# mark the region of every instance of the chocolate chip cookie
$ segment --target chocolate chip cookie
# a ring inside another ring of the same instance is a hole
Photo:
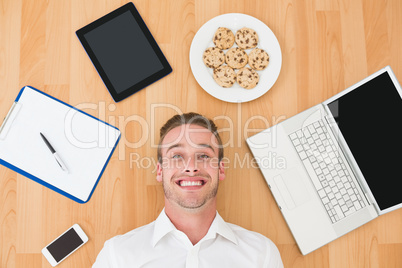
[[[221,49],[227,49],[233,46],[235,39],[233,32],[229,29],[225,27],[219,27],[215,33],[213,39],[215,46]]]
[[[229,49],[226,54],[225,56],[225,60],[228,65],[233,68],[238,69],[243,67],[247,64],[248,60],[248,57],[246,52],[240,48],[236,47],[232,47],[234,48]]]
[[[210,68],[216,68],[222,65],[225,61],[225,57],[224,53],[221,49],[214,47],[210,47],[206,49],[203,54],[203,61],[206,66]]]
[[[250,89],[254,88],[257,85],[259,81],[259,77],[258,73],[254,70],[250,68],[245,67],[245,68],[240,69],[237,74],[237,83],[242,87],[246,89]]]
[[[243,27],[237,31],[235,37],[235,41],[238,46],[239,47],[243,49],[248,49],[256,47],[258,44],[258,36],[255,30],[245,27]]]
[[[269,56],[267,52],[262,49],[258,48],[256,48],[252,50],[248,56],[249,58],[249,66],[255,70],[263,70],[268,66],[269,62]]]
[[[233,85],[236,81],[236,74],[234,70],[230,67],[226,65],[224,65],[214,69],[213,76],[214,79],[219,86],[226,88],[232,87]]]

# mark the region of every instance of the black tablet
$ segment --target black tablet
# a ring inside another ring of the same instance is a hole
[[[130,2],[75,32],[114,100],[118,102],[147,86],[170,73],[172,69],[138,12],[133,3]]]

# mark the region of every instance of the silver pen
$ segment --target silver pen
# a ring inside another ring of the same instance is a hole
[[[45,136],[41,133],[40,134],[43,140],[47,146],[48,147],[55,158],[55,159],[63,171],[67,172],[68,174],[68,170],[66,166],[57,153]]]

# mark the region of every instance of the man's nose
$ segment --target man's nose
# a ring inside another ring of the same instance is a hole
[[[190,157],[189,159],[188,157],[187,164],[186,162],[184,171],[187,173],[193,173],[198,172],[197,162],[195,157]]]

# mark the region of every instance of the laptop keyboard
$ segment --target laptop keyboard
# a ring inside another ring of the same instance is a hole
[[[334,223],[366,206],[342,159],[339,154],[336,141],[334,142],[324,126],[321,119],[289,135],[289,137],[295,148],[306,169],[316,174],[318,176],[311,176],[312,181],[333,224]]]

